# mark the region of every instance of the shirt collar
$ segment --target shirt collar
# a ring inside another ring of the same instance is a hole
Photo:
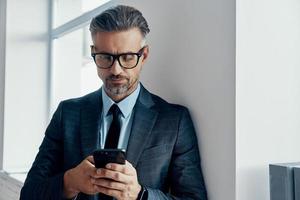
[[[140,90],[140,83],[138,83],[138,85],[134,92],[131,93],[131,94],[121,101],[115,104],[119,105],[118,106],[124,118],[126,118],[130,115],[138,97]],[[102,88],[102,94],[103,108],[103,112],[104,116],[107,116],[109,110],[112,105],[116,103],[108,96],[104,90],[103,86]]]

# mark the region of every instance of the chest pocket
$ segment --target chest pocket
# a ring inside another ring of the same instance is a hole
[[[169,155],[172,151],[171,147],[173,146],[171,145],[161,144],[163,145],[159,145],[155,146],[145,149],[141,155],[140,160],[138,161],[142,162],[148,160],[156,159],[162,157],[166,156],[169,152]],[[167,159],[169,158],[164,158]]]

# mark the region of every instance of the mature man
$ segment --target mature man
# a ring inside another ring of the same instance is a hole
[[[140,12],[132,7],[124,6],[117,6],[105,11],[93,19],[90,25],[90,29],[93,42],[91,50],[97,69],[98,75],[103,82],[103,87],[97,91],[80,98],[67,100],[60,103],[47,129],[38,154],[29,173],[21,192],[21,200],[48,199],[94,199],[116,199],[120,200],[143,199],[157,200],[162,199],[188,199],[207,200],[205,185],[201,170],[199,153],[195,131],[188,111],[185,107],[168,103],[162,99],[148,92],[139,81],[140,72],[149,55],[149,48],[146,44],[146,36],[149,31],[148,24]],[[95,168],[94,161],[92,154],[96,149],[107,147],[108,140],[115,140],[115,146],[109,148],[126,149],[126,161],[124,165],[113,163],[108,164],[105,168]],[[120,125],[117,135],[112,135],[110,128],[116,130],[116,124]]]

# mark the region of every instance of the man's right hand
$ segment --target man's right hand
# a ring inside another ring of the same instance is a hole
[[[78,165],[76,167],[69,170],[65,172],[64,177],[64,197],[67,198],[72,198],[76,196],[79,192],[82,192],[88,194],[96,194],[97,192],[97,187],[94,186],[91,181],[92,179],[96,174],[96,169],[94,165],[94,161],[93,156],[89,156]]]

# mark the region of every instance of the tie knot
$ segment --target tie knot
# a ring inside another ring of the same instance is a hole
[[[115,118],[119,116],[120,112],[120,110],[117,104],[114,104],[110,107],[109,112],[111,115],[112,113],[114,118]]]

